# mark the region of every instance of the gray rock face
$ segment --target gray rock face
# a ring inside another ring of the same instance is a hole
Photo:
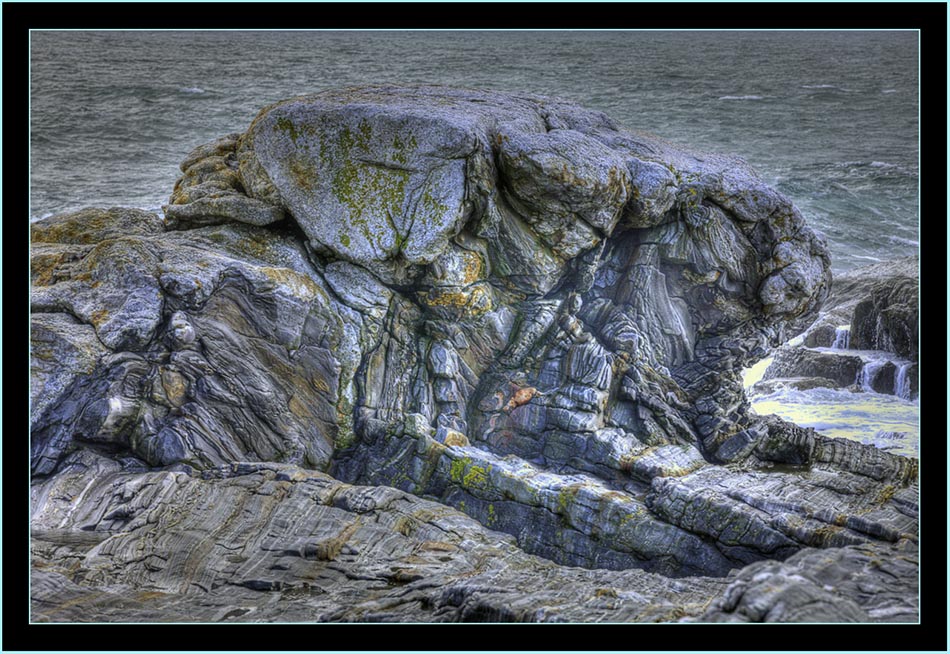
[[[758,562],[743,570],[725,591],[696,622],[801,622],[824,623],[861,622],[916,622],[918,618],[917,582],[919,565],[916,549],[902,542],[890,547],[859,545],[830,550],[810,550],[799,553],[783,562]]]
[[[92,619],[309,620],[670,620],[700,614],[731,572],[757,560],[783,559],[813,547],[916,542],[916,462],[749,413],[739,373],[816,313],[829,290],[828,252],[794,207],[737,159],[688,153],[659,140],[619,131],[605,115],[553,99],[439,88],[377,88],[330,92],[286,101],[264,109],[244,134],[227,136],[190,153],[162,221],[143,212],[93,210],[39,221],[34,228],[32,443],[35,612],[45,620],[75,619],[77,601]]]
[[[919,261],[917,257],[913,257],[871,266],[851,271],[835,279],[834,293],[829,302],[833,309],[851,308],[850,348],[855,349],[881,350],[894,353],[903,358],[918,361],[919,335]]]
[[[72,251],[76,261],[38,272],[58,280],[46,286],[44,278],[34,278],[34,403],[31,429],[34,473],[49,473],[63,455],[84,443],[104,444],[133,455],[152,465],[184,463],[201,467],[249,458],[326,467],[336,440],[349,423],[337,416],[338,403],[346,402],[337,383],[341,364],[342,320],[323,300],[328,292],[316,281],[301,245],[293,237],[255,232],[245,226],[231,225],[164,234],[159,217],[142,212],[140,227],[103,241],[82,251],[62,242],[33,245],[37,252]],[[81,230],[89,212],[40,221],[39,228],[52,235]],[[64,352],[65,369],[49,371],[46,363],[57,352]]]
[[[285,215],[281,208],[250,197],[245,193],[244,182],[239,173],[236,155],[239,134],[232,134],[198,147],[187,156],[180,166],[184,175],[177,181],[168,205],[164,207],[167,229],[187,229],[200,226],[236,222],[257,225],[267,225],[283,219]]]
[[[865,364],[863,359],[856,354],[849,354],[845,351],[823,351],[802,347],[786,346],[777,350],[773,362],[765,372],[763,379],[767,380],[779,378],[818,377],[831,380],[839,387],[846,387],[856,383]]]
[[[918,360],[919,342],[919,262],[917,256],[894,261],[875,264],[845,273],[834,280],[831,293],[820,314],[804,333],[801,345],[781,347],[763,378],[767,380],[791,380],[796,378],[819,377],[832,380],[837,387],[853,386],[858,390],[897,395],[909,400],[917,397],[919,382]]]
[[[456,510],[388,487],[349,486],[321,473],[281,464],[239,464],[209,469],[198,475],[170,471],[134,473],[86,452],[73,457],[59,475],[33,488],[40,510],[33,518],[36,525],[58,525],[54,528],[35,528],[32,535],[34,620],[41,622],[76,621],[143,622],[172,620],[190,622],[272,621],[371,622],[387,621],[660,622],[699,612],[709,596],[725,589],[724,580],[708,578],[669,579],[639,570],[616,572],[563,567],[522,552],[511,537],[488,529]],[[85,490],[88,500],[77,506],[64,498]]]

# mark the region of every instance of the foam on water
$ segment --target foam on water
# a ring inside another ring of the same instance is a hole
[[[748,389],[760,381],[761,381],[767,369],[773,361],[775,357],[767,357],[742,372],[743,387]]]
[[[742,372],[743,383],[753,411],[761,415],[774,414],[807,428],[812,428],[827,436],[850,439],[904,455],[917,457],[919,446],[919,399],[911,400],[910,371],[914,364],[889,353],[875,350],[848,350],[848,354],[860,357],[865,363],[857,375],[855,387],[863,391],[826,388],[802,390],[780,386],[769,394],[757,395],[751,392],[752,387],[761,380],[775,357],[767,357]],[[894,395],[875,393],[870,386],[881,368],[889,362],[895,365]],[[836,331],[836,344],[839,338],[846,343],[850,326],[840,326]],[[822,352],[841,352],[834,344],[831,348],[810,348]],[[804,337],[799,336],[789,341],[790,345],[800,345]]]
[[[829,437],[845,438],[887,449],[895,453],[915,457],[919,457],[919,403],[907,401],[896,396],[865,392],[857,393],[839,389],[818,388],[805,391],[790,389],[781,389],[768,395],[750,397],[752,409],[760,415],[774,414],[807,428],[812,428]],[[878,435],[882,432],[903,434],[898,438],[883,439]]]
[[[857,375],[855,382],[864,390],[868,392],[874,392],[873,385],[879,371],[888,361],[884,359],[874,359],[876,360],[866,361],[864,365]]]
[[[912,392],[910,380],[909,371],[913,364],[912,362],[907,362],[898,367],[895,377],[895,395],[902,399],[910,400]]]

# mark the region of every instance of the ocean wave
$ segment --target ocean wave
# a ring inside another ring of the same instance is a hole
[[[900,244],[907,245],[914,247],[919,247],[919,241],[900,237],[891,235],[887,236],[887,238],[891,242]]]
[[[896,89],[885,89],[880,92],[883,94],[887,94],[896,93],[899,91]]]
[[[854,90],[843,87],[837,85],[829,84],[819,84],[817,85],[803,85],[799,88],[810,90],[825,91],[839,91],[845,93],[850,93]]]
[[[180,93],[191,94],[200,94],[207,93],[205,89],[198,87],[182,87],[178,89]]]
[[[882,161],[846,161],[842,162],[837,162],[832,165],[836,168],[855,168],[859,169],[864,168],[871,168],[884,173],[894,172],[909,175],[914,174],[908,168],[902,165],[890,162]]]
[[[722,96],[717,99],[722,100],[760,100],[764,99],[764,96],[754,95],[750,95],[734,96],[729,95],[725,96]]]

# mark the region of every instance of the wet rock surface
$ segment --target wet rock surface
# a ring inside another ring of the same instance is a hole
[[[803,378],[817,377],[833,381],[826,386],[893,395],[909,400],[917,399],[919,391],[919,258],[908,258],[878,263],[850,271],[835,277],[830,294],[816,319],[804,332],[800,343],[784,346],[777,351],[773,362],[765,372],[763,379],[781,381],[787,386],[799,386]],[[765,387],[756,390],[768,392]]]
[[[821,563],[801,556],[815,548],[900,548],[912,560],[917,542],[917,462],[750,413],[739,373],[814,319],[831,285],[827,250],[793,206],[735,158],[691,153],[654,138],[619,130],[605,115],[554,99],[440,88],[373,87],[295,98],[264,109],[247,131],[200,147],[187,156],[163,219],[132,209],[91,209],[34,223],[32,320],[33,611],[41,620],[313,620],[664,621],[703,616],[743,567],[758,561]],[[885,619],[846,584],[836,589],[855,603],[841,620]],[[720,612],[755,618],[734,590]],[[791,609],[760,614],[760,619],[801,620]]]

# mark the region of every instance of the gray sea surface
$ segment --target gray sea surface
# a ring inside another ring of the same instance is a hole
[[[741,155],[767,180],[791,198],[829,242],[835,271],[918,252],[918,36],[913,31],[847,32],[470,31],[466,32],[362,31],[239,32],[231,31],[34,31],[31,35],[30,135],[31,219],[88,206],[131,206],[159,211],[171,192],[181,160],[193,147],[227,133],[243,131],[262,107],[285,98],[331,88],[369,84],[440,84],[554,95],[605,111],[626,128],[651,133],[698,150]]]

